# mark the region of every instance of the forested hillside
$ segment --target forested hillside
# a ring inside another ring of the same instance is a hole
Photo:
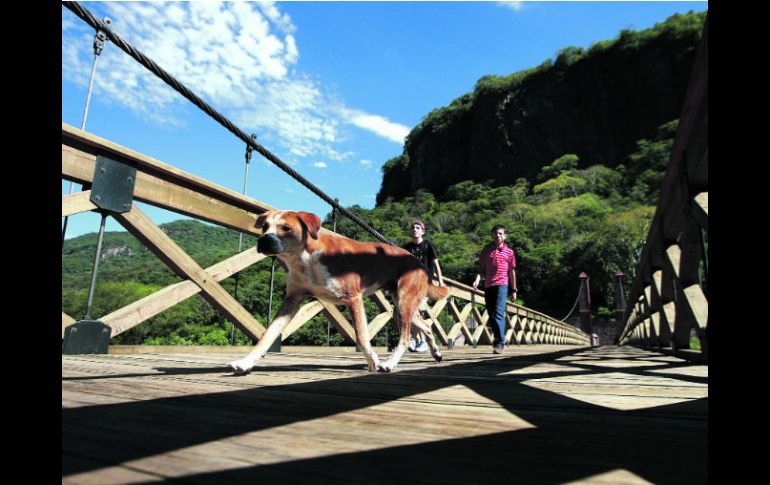
[[[383,168],[383,179],[377,202],[400,199],[423,188],[441,198],[448,186],[467,180],[508,186],[521,177],[533,183],[541,168],[565,153],[577,154],[581,169],[595,163],[614,168],[635,151],[636,140],[652,138],[660,124],[679,117],[706,14],[706,12],[675,15],[650,29],[639,31],[624,30],[614,39],[595,43],[588,48],[566,47],[536,67],[504,76],[485,76],[478,80],[473,91],[460,96],[448,105],[431,111],[407,136],[403,154],[388,161]]]

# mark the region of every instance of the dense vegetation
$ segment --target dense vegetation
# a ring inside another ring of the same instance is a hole
[[[472,282],[478,250],[488,242],[491,227],[500,222],[508,227],[509,241],[518,254],[520,296],[525,304],[561,319],[570,309],[577,294],[579,272],[586,271],[592,279],[592,300],[599,314],[610,314],[613,302],[612,275],[619,269],[631,275],[658,197],[658,190],[676,129],[676,121],[661,126],[655,138],[637,142],[637,150],[615,169],[593,164],[579,169],[586,163],[573,154],[563,155],[542,168],[534,185],[521,178],[514,185],[500,186],[466,181],[449,186],[440,199],[426,191],[367,210],[357,206],[348,208],[392,240],[403,244],[408,241],[407,229],[412,218],[421,218],[426,223],[430,239],[437,245],[444,274],[465,283]],[[175,282],[181,280],[128,233],[106,233],[92,317],[97,318]],[[115,338],[113,343],[186,344],[228,344],[231,324],[198,295]],[[234,232],[187,219],[163,225],[164,231],[205,268],[237,252],[238,235]],[[75,318],[83,318],[96,235],[90,234],[66,241],[62,258],[62,310]],[[261,322],[267,321],[270,269],[267,260],[223,281],[222,285]],[[327,321],[319,315],[284,343],[291,344],[325,345],[327,341]],[[348,219],[338,219],[337,232],[359,240],[373,239]],[[285,273],[277,264],[272,313],[276,312],[284,293]],[[329,337],[332,346],[344,341],[332,326]],[[376,337],[375,344],[382,345],[393,336],[391,330]],[[249,338],[236,330],[235,343],[247,343]],[[370,319],[378,312],[373,303],[366,302]],[[254,238],[244,237],[244,246],[254,245]],[[330,228],[331,216],[327,215],[325,225]]]

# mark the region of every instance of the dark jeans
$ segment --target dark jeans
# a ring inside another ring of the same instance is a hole
[[[494,346],[500,345],[504,345],[505,341],[506,316],[505,313],[506,301],[508,289],[507,285],[503,286],[493,286],[485,289],[485,302],[489,318],[487,322],[493,333],[494,337]]]

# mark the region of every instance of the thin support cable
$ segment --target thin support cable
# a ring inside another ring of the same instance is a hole
[[[582,283],[576,299],[571,310],[570,310],[566,316],[559,320],[561,322],[566,324],[565,320],[571,316],[576,308],[581,295],[582,289]]]
[[[93,60],[84,112],[81,124],[81,130],[85,130],[90,104],[91,96],[95,79],[97,63],[106,39],[106,35],[103,30],[97,29],[94,38],[93,46],[94,50],[94,58]],[[62,245],[64,244],[68,223],[69,216],[65,216],[62,229]],[[70,181],[68,194],[73,194],[75,182]],[[103,20],[104,24],[110,25],[112,21],[107,16]]]
[[[251,146],[247,144],[245,156],[245,171],[244,178],[242,194],[245,196],[247,192],[247,183],[249,170],[249,166],[252,156],[253,150]],[[239,239],[238,252],[241,253],[242,247],[243,233],[239,231]],[[253,133],[251,135],[251,139],[256,143],[257,135]]]
[[[247,144],[245,158],[245,173],[242,193],[246,196],[249,165],[252,157],[252,147]],[[235,297],[237,300],[238,286],[239,288],[240,271],[235,276]],[[234,339],[235,325],[233,322],[231,325],[230,337],[231,345],[234,345]],[[238,254],[242,251],[243,232],[239,232]],[[252,140],[256,140],[256,134],[251,134]]]
[[[87,299],[86,311],[84,320],[91,320],[91,312],[96,283],[96,279],[98,274],[99,264],[104,236],[107,214],[103,212],[101,216],[101,222],[98,236],[97,243],[89,288]]]
[[[87,10],[76,2],[63,2],[63,5],[84,21],[93,27],[104,30],[111,41],[121,49],[214,119],[229,131],[256,150],[264,157],[280,168],[341,213],[378,239],[391,245],[396,245],[354,214],[338,204],[334,200],[305,178],[286,164],[264,147],[250,139],[248,135],[191,91],[153,61],[125,41]]]

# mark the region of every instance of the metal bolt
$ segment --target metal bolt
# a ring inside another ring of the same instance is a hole
[[[96,195],[95,198],[97,201],[100,201],[101,199],[100,195]]]

